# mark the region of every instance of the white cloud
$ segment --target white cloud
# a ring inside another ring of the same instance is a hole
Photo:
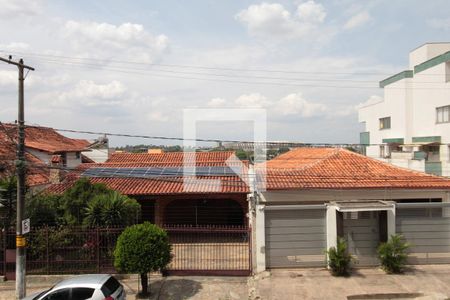
[[[91,107],[96,106],[107,106],[120,104],[126,96],[127,88],[120,82],[115,80],[105,84],[99,84],[93,81],[87,80],[81,80],[71,89],[65,92],[58,92],[52,96],[46,95],[54,106],[73,107],[80,105]]]
[[[431,19],[427,21],[428,26],[435,29],[450,30],[450,18],[439,18],[441,19],[436,18],[435,19]]]
[[[148,120],[152,121],[163,122],[167,122],[169,119],[169,117],[162,112],[160,111],[153,111],[147,114],[147,116]]]
[[[88,22],[67,21],[62,30],[64,36],[68,38],[77,51],[82,52],[83,56],[109,58],[110,55],[117,56],[117,52],[135,61],[151,62],[157,59],[168,50],[169,42],[168,37],[162,34],[154,36],[150,33],[140,24],[124,23],[118,26],[106,23]]]
[[[0,50],[13,51],[24,51],[29,49],[30,47],[30,45],[26,43],[22,42],[10,42],[12,43],[4,44],[0,44]]]
[[[372,18],[368,12],[366,11],[362,11],[353,16],[345,23],[344,28],[344,29],[348,30],[356,28],[362,26],[372,20]]]
[[[235,18],[247,27],[250,34],[258,37],[283,38],[296,38],[303,37],[311,33],[316,27],[316,25],[322,23],[326,17],[326,13],[324,8],[321,4],[317,4],[313,1],[309,1],[298,5],[297,10],[297,14],[293,15],[279,3],[264,3],[257,5],[251,5],[237,14]]]
[[[269,102],[266,97],[258,93],[254,93],[250,94],[245,94],[240,96],[235,100],[235,104],[239,107],[246,108],[260,108],[267,107],[271,105],[271,104],[270,100]]]
[[[16,18],[22,16],[29,16],[36,15],[42,12],[43,8],[42,1],[38,0],[28,1],[30,0],[0,0],[0,16],[7,18]]]
[[[314,23],[321,23],[325,20],[326,14],[325,8],[320,4],[316,3],[313,1],[308,1],[304,3],[301,3],[297,8],[297,14],[300,20],[307,22]]]
[[[383,97],[376,95],[371,95],[366,101],[355,106],[356,110],[357,110],[364,107],[379,103],[384,101]]]
[[[222,98],[214,98],[210,100],[207,104],[207,106],[212,107],[220,107],[225,105],[226,103],[226,99]]]
[[[18,75],[17,71],[1,70],[0,71],[0,86],[17,86]]]
[[[292,93],[276,101],[270,101],[263,95],[259,93],[253,93],[249,94],[243,94],[234,100],[235,107],[246,108],[265,108],[269,110],[271,117],[280,117],[297,115],[297,116],[306,118],[323,115],[327,114],[328,110],[325,104],[311,102],[305,99],[301,93]],[[209,103],[214,103],[216,107],[232,107],[223,98],[215,98],[208,101],[208,106],[213,106]]]
[[[307,118],[324,114],[328,108],[323,104],[310,102],[303,98],[303,95],[300,93],[292,93],[281,99],[277,102],[275,106],[275,110],[279,112],[281,115],[285,116],[292,115],[296,115]]]

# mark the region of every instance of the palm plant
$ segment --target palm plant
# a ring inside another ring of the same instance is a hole
[[[401,273],[405,264],[407,260],[407,249],[411,246],[406,242],[404,241],[401,235],[395,234],[397,235],[391,235],[389,240],[385,243],[380,244],[377,250],[378,256],[380,260],[383,269],[389,274],[394,273]]]
[[[121,225],[126,226],[137,222],[137,217],[139,213],[140,207],[136,200],[130,198],[115,191],[109,193],[96,196],[89,202],[85,210],[85,214],[83,222],[84,226],[110,226]]]
[[[326,252],[328,256],[328,265],[333,276],[345,276],[349,274],[351,261],[353,260],[353,256],[348,253],[347,249],[347,245],[346,241],[342,238],[338,236],[336,247],[331,247]]]

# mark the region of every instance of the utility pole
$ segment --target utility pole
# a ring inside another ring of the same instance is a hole
[[[18,139],[16,164],[17,180],[17,192],[16,243],[16,299],[21,299],[25,297],[26,291],[25,269],[26,265],[25,258],[26,260],[26,241],[23,235],[22,228],[22,221],[24,217],[25,201],[25,175],[26,171],[25,158],[25,146],[24,101],[24,69],[35,71],[32,67],[25,65],[22,58],[17,62],[12,61],[10,56],[8,60],[0,57],[0,61],[2,61],[17,66],[19,71],[18,78],[19,82],[18,101]]]

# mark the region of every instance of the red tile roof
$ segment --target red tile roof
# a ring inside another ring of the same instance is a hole
[[[13,137],[8,130],[8,136],[0,126],[0,178],[14,175],[15,173],[16,145],[12,142],[9,136]],[[28,186],[32,186],[41,185],[48,183],[49,179],[49,171],[45,168],[43,163],[36,157],[31,154],[25,152],[25,157],[28,164],[26,181]]]
[[[52,128],[27,126],[25,129],[25,143],[26,147],[35,149],[47,152],[51,154],[55,153],[68,152],[77,152],[85,150],[90,145],[89,141],[81,139],[75,139],[66,137],[60,134]],[[17,126],[14,124],[4,124],[3,122],[3,126],[9,131],[11,136],[16,139],[17,134],[16,130]]]
[[[184,160],[191,160],[195,159],[196,162],[201,163],[205,162],[212,163],[224,163],[228,158],[234,159],[235,155],[233,151],[218,151],[216,152],[177,152],[155,153],[135,153],[119,152],[113,153],[107,161],[109,163],[151,163],[166,164],[166,163],[174,165],[179,164],[179,165],[183,164]]]
[[[246,183],[237,176],[200,176],[194,177],[189,176],[187,177],[169,177],[147,178],[115,177],[91,177],[90,181],[94,183],[103,183],[110,188],[117,190],[121,193],[134,196],[139,195],[185,194],[249,193],[249,189]],[[170,153],[159,153],[155,154],[141,153],[115,153],[106,163],[100,164],[83,164],[78,167],[76,171],[69,173],[63,183],[51,185],[46,192],[59,194],[71,187],[84,171],[90,168],[122,168],[145,167],[167,167],[182,166],[183,160],[183,152],[172,152]],[[227,160],[231,161],[231,165],[236,165],[240,164],[240,160],[236,157],[232,151],[227,152],[203,152],[188,154],[190,158],[196,156],[196,166],[225,166]],[[249,162],[241,162],[246,166]],[[242,168],[245,175],[246,168]],[[213,182],[213,180],[221,180]]]
[[[266,163],[267,179],[266,190],[303,189],[378,189],[382,188],[409,189],[450,189],[450,179],[402,168],[343,149],[329,148],[298,148],[281,155],[271,160]]]

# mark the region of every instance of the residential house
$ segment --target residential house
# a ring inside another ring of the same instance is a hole
[[[364,125],[360,136],[360,143],[365,144],[364,153],[368,156],[376,158],[399,166],[437,175],[450,176],[450,43],[427,43],[412,51],[409,56],[409,68],[385,79],[380,82],[380,86],[384,91],[384,99],[377,103],[369,103],[359,109],[359,121]]]
[[[325,266],[325,249],[336,245],[337,236],[343,237],[347,240],[350,252],[356,256],[358,265],[373,265],[378,263],[376,256],[376,247],[394,233],[402,233],[411,243],[410,263],[450,263],[450,212],[448,207],[450,200],[450,179],[402,168],[343,149],[333,148],[297,148],[266,162],[266,173],[263,174],[256,169],[259,178],[265,178],[265,184],[260,180],[259,194],[254,211],[255,216],[256,240],[255,250],[257,271],[274,268]]]
[[[83,162],[93,162],[83,156],[81,152],[89,151],[88,147],[90,144],[87,140],[74,139],[63,136],[51,128],[27,126],[25,130],[25,146],[27,165],[27,182],[28,186],[36,188],[42,187],[47,185],[51,182],[59,182],[62,178],[65,172],[60,169],[66,168],[76,168]],[[0,167],[1,177],[13,175],[15,171],[16,148],[17,138],[17,126],[14,124],[6,124],[2,123],[0,126],[0,153],[2,156],[0,160]],[[52,165],[57,168],[48,169]]]
[[[48,193],[61,193],[69,188],[81,177],[88,177],[92,183],[102,183],[111,188],[136,199],[141,204],[142,220],[162,225],[189,225],[193,226],[214,225],[232,225],[247,226],[248,198],[249,189],[245,181],[247,162],[240,161],[232,151],[222,152],[172,152],[167,153],[153,151],[149,153],[113,153],[105,163],[83,164],[60,184],[49,186]]]

